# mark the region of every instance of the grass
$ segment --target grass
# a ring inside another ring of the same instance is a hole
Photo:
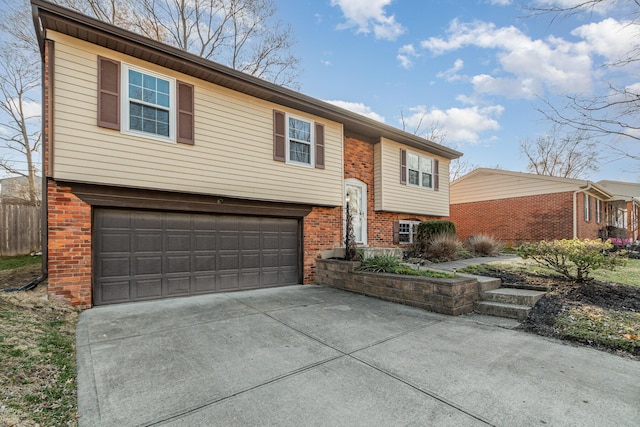
[[[527,272],[539,275],[557,276],[560,277],[556,272],[551,269],[541,266],[530,260],[523,260],[520,258],[513,258],[511,259],[503,260],[475,266],[471,266],[459,271],[474,274],[481,274],[482,271],[486,271],[487,266],[511,272]],[[608,282],[640,287],[640,259],[628,259],[626,265],[617,267],[614,271],[603,269],[595,270],[590,273],[590,277],[598,281]]]
[[[27,266],[34,265],[39,265],[42,261],[42,257],[40,256],[22,255],[24,256],[4,257],[0,257],[0,271],[6,270],[10,270]]]
[[[554,327],[559,334],[571,340],[585,343],[599,347],[624,350],[632,354],[640,354],[640,313],[634,312],[623,312],[612,310],[608,310],[589,305],[585,305],[571,308],[567,311],[561,313],[556,319]]]
[[[74,338],[77,312],[68,306],[46,298],[46,290],[42,285],[34,291],[15,293],[0,293],[0,426],[63,426],[76,425],[76,372]]]

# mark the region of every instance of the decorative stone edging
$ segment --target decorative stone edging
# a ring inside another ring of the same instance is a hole
[[[359,262],[330,259],[317,259],[316,264],[316,283],[322,285],[345,290],[390,301],[418,307],[434,312],[451,315],[459,315],[472,312],[474,308],[474,302],[479,299],[478,280],[468,277],[458,277],[450,279],[441,279],[422,276],[414,276],[383,273],[360,272],[355,270],[360,266]]]

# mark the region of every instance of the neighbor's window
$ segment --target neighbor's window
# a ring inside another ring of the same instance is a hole
[[[411,244],[417,242],[417,236],[418,226],[420,223],[420,221],[409,221],[405,220],[403,221],[399,221],[399,242],[402,244]]]
[[[175,80],[123,64],[123,84],[125,88],[123,99],[123,122],[125,126],[125,130],[134,133],[170,140],[175,140],[175,107],[171,108],[175,92]]]
[[[416,154],[417,153],[407,152],[407,183],[411,185],[427,188],[433,188],[433,160],[427,157]]]
[[[590,221],[590,196],[585,193],[583,193],[584,211],[584,220],[586,221]]]
[[[595,208],[596,212],[595,213],[596,219],[596,223],[600,223],[602,221],[603,205],[603,201],[601,200],[596,200],[595,204]]]
[[[287,125],[287,161],[309,165],[313,165],[313,134],[312,136],[313,128],[312,123],[309,121],[290,116],[288,116]]]

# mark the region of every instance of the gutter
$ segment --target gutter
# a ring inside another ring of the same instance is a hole
[[[573,192],[573,239],[577,239],[577,225],[578,221],[577,216],[577,194],[581,192],[585,192],[590,190],[592,188],[592,184],[589,180],[586,187],[587,188],[579,189]]]

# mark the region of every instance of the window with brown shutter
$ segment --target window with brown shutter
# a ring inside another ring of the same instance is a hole
[[[273,113],[273,159],[277,161],[286,162],[286,156],[285,149],[286,151],[285,122],[285,113],[280,111],[274,110]]]
[[[324,125],[317,123],[315,125],[315,167],[320,169],[324,169],[325,165],[325,155],[324,132]]]
[[[400,242],[400,225],[399,221],[394,221],[393,224],[393,244],[399,244]]]
[[[433,161],[433,175],[434,179],[433,180],[433,187],[434,191],[439,191],[439,175],[440,177],[439,170],[439,162],[436,158]]]
[[[97,122],[98,126],[113,129],[120,130],[120,101],[119,97],[120,91],[120,62],[98,56],[98,115]]]
[[[191,85],[183,82],[177,81],[176,85],[177,95],[177,142],[192,145],[194,144],[194,87]]]

